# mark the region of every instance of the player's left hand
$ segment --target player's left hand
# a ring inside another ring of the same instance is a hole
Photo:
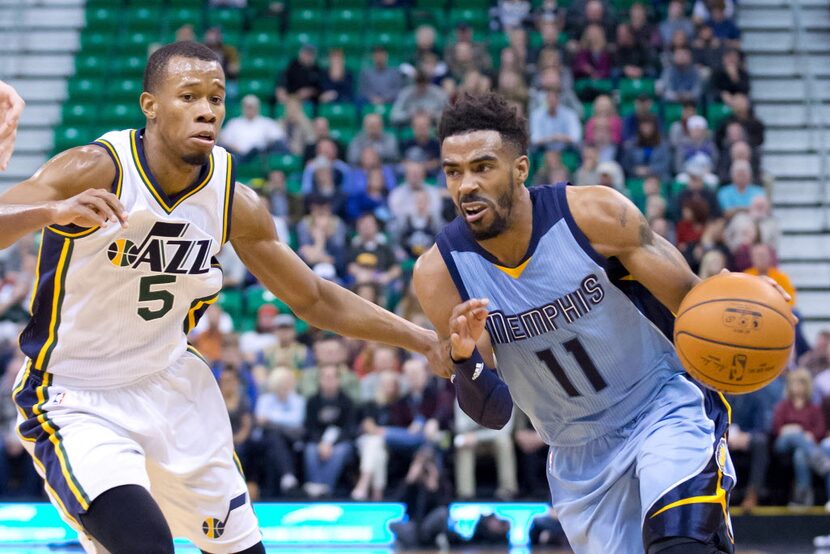
[[[788,303],[792,303],[792,298],[790,294],[773,279],[766,275],[758,276],[776,290]],[[796,325],[799,321],[797,317],[791,311],[790,315],[792,320],[793,325]],[[730,273],[728,269],[723,269],[720,274],[726,273]]]
[[[7,167],[13,151],[19,120],[25,104],[23,100],[13,87],[0,80],[0,171],[4,171]]]

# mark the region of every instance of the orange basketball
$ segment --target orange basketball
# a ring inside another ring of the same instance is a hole
[[[778,291],[758,277],[740,273],[725,273],[708,278],[693,288],[682,302],[675,322],[674,339],[679,358],[688,372],[705,386],[718,391],[733,394],[745,394],[762,388],[777,377],[788,362],[794,341],[795,330],[791,318],[791,308]]]

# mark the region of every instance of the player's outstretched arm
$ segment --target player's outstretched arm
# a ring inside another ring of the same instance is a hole
[[[435,326],[450,358],[458,402],[463,411],[476,422],[488,428],[500,429],[508,423],[512,414],[513,402],[508,387],[498,376],[496,372],[485,367],[495,368],[495,361],[488,334],[484,328],[487,315],[487,299],[472,299],[462,302],[439,251],[434,246],[420,257],[415,267],[413,281],[416,295],[427,316]]]
[[[109,191],[115,176],[115,167],[107,152],[100,147],[89,145],[68,150],[49,160],[30,178],[12,187],[0,196],[0,249],[8,247],[21,237],[49,225],[75,224],[83,227],[104,226],[112,222],[126,225],[127,217],[123,206],[116,196]]]
[[[597,186],[567,187],[568,203],[575,221],[597,252],[606,257],[617,257],[633,277],[642,284],[672,312],[676,313],[684,297],[700,280],[691,270],[683,255],[668,241],[652,231],[647,220],[635,205],[627,198],[609,187]]]
[[[382,342],[426,355],[433,365],[440,363],[440,349],[435,332],[420,327],[397,316],[343,288],[319,277],[284,243],[279,240],[270,213],[254,191],[238,183],[234,197],[231,232],[232,245],[242,261],[266,288],[290,306],[297,316],[314,326],[351,337]]]

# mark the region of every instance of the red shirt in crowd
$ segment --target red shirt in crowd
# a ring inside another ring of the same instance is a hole
[[[805,432],[810,432],[818,442],[825,436],[825,426],[824,417],[820,407],[809,403],[805,404],[801,409],[796,408],[790,400],[783,400],[777,404],[774,412],[772,433],[775,436],[779,435],[781,428],[786,425],[791,424],[797,424],[801,426]]]

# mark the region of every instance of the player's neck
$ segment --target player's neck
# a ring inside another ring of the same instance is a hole
[[[185,189],[195,181],[203,167],[186,163],[180,158],[175,156],[172,152],[164,143],[159,136],[146,129],[141,138],[147,164],[151,173],[166,194],[172,196]]]
[[[525,190],[515,201],[510,218],[510,225],[505,231],[495,238],[479,241],[479,245],[496,258],[504,267],[515,267],[519,265],[527,253],[530,244],[533,228],[533,205],[529,193]]]

